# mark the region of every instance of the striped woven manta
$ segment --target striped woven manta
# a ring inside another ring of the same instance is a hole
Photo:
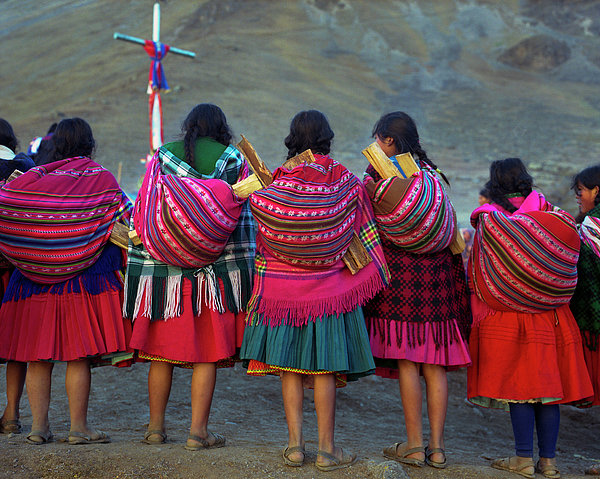
[[[131,204],[120,188],[113,174],[87,157],[78,157],[58,161],[33,168],[0,188],[0,250],[26,277],[35,282],[47,284],[59,283],[72,278],[95,263],[110,236],[114,222],[122,216],[128,221]]]
[[[577,282],[577,265],[580,243],[574,219],[569,214],[546,201],[543,195],[533,191],[515,213],[509,214],[495,205],[485,205],[472,212],[471,223],[477,228],[470,259],[470,265],[475,292],[487,305],[496,310],[534,313],[552,309],[569,302]]]
[[[213,263],[222,254],[230,236],[237,226],[242,209],[245,200],[237,197],[228,183],[220,179],[201,179],[162,173],[160,158],[163,152],[160,148],[148,166],[148,170],[136,200],[134,219],[135,229],[144,246],[153,258],[159,261],[184,268],[200,268]]]
[[[305,163],[290,170],[280,167],[273,172],[273,182],[266,188],[250,195],[252,213],[258,225],[261,240],[265,248],[275,257],[282,261],[301,266],[319,268],[326,267],[341,259],[348,248],[354,232],[360,186],[358,178],[343,166],[329,157],[316,154],[314,163]]]
[[[408,252],[420,254],[439,252],[448,247],[452,241],[455,227],[451,203],[439,180],[434,174],[427,171],[422,171],[405,180],[399,177],[393,177],[379,181],[375,183],[369,181],[365,184],[370,195],[380,234],[388,239],[400,248]]]

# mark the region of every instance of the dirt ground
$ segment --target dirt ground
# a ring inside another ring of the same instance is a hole
[[[65,365],[58,364],[54,371],[50,420],[56,441],[41,447],[25,443],[25,434],[0,437],[0,478],[120,478],[226,478],[230,479],[287,477],[294,478],[399,478],[403,477],[418,478],[508,478],[517,476],[488,467],[490,459],[512,454],[512,433],[508,413],[474,407],[465,402],[466,370],[449,373],[449,402],[446,437],[449,467],[442,471],[427,467],[420,469],[405,466],[405,474],[398,464],[385,460],[381,454],[382,448],[404,438],[403,416],[396,381],[373,376],[362,379],[337,391],[336,442],[359,455],[359,462],[347,469],[325,473],[314,468],[317,446],[316,420],[311,391],[305,391],[305,432],[308,457],[304,467],[295,469],[283,465],[280,452],[287,438],[279,381],[276,377],[255,378],[247,376],[240,364],[233,368],[219,370],[210,423],[210,429],[227,437],[227,447],[193,453],[184,449],[191,413],[189,402],[191,371],[176,368],[167,415],[168,442],[160,446],[152,446],[141,443],[148,417],[146,381],[148,364],[137,364],[130,368],[101,367],[93,370],[89,415],[90,423],[108,433],[113,443],[89,446],[71,446],[64,442],[68,433],[68,408],[64,386]],[[600,462],[599,430],[600,426],[600,408],[581,410],[564,405],[561,409],[561,425],[558,448],[558,461],[564,478],[582,477],[585,467],[595,461]],[[31,427],[31,415],[25,393],[22,404],[22,420],[25,432]],[[0,404],[4,404],[5,387],[3,365],[0,369]]]

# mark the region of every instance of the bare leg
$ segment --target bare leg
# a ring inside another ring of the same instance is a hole
[[[48,414],[51,395],[51,379],[53,367],[53,363],[47,362],[30,362],[28,368],[26,379],[26,384],[29,402],[32,415],[32,431],[40,431],[46,433],[50,430]]]
[[[410,449],[423,446],[422,409],[422,392],[419,374],[419,365],[413,362],[406,360],[398,360],[400,394],[403,407],[407,437],[407,448]],[[418,452],[407,456],[415,459],[424,460],[424,453]]]
[[[149,431],[153,430],[164,431],[165,413],[171,389],[173,369],[174,365],[161,361],[151,361],[148,377],[148,388],[149,400],[150,418],[148,428]]]
[[[90,388],[91,384],[91,373],[89,360],[79,360],[77,361],[70,361],[67,363],[65,383],[69,403],[70,419],[71,422],[70,431],[75,432],[80,432],[90,436],[95,432],[88,427],[87,418]]]
[[[314,389],[315,407],[317,415],[319,443],[318,450],[326,452],[334,456],[341,461],[343,454],[342,449],[335,446],[334,439],[336,400],[336,387],[334,374],[329,374],[325,375],[315,375],[314,380]],[[321,465],[329,465],[331,461],[318,455],[316,462]]]
[[[431,449],[438,448],[444,449],[444,429],[447,411],[448,395],[448,389],[446,371],[444,367],[438,365],[424,364],[422,365],[426,386],[427,406],[430,428],[429,446]],[[439,453],[432,453],[430,459],[435,462],[443,462],[445,459],[443,454]]]
[[[191,390],[192,420],[190,430],[190,435],[196,435],[206,440],[211,445],[215,442],[216,438],[208,433],[207,427],[211,406],[216,380],[216,363],[196,363],[193,370]],[[188,440],[191,444],[197,441]]]
[[[9,361],[6,367],[6,388],[7,404],[0,421],[14,420],[18,420],[20,416],[19,412],[19,408],[26,377],[27,367],[27,363],[23,362]]]
[[[303,401],[304,393],[301,375],[293,372],[281,372],[282,395],[288,430],[288,447],[296,447],[294,446],[304,447],[304,442],[302,429],[303,415]],[[302,461],[304,457],[303,453],[299,451],[289,454],[289,460],[297,462]],[[316,386],[315,388],[315,397],[316,395]]]

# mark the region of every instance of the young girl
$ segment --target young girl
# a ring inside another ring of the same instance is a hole
[[[32,417],[32,429],[27,438],[29,444],[45,444],[53,439],[48,416],[53,365],[57,361],[67,361],[65,385],[69,402],[70,426],[68,440],[69,444],[109,443],[107,434],[90,427],[86,421],[91,378],[90,366],[109,360],[117,353],[125,353],[131,330],[130,322],[123,320],[121,313],[122,295],[121,271],[123,260],[121,250],[108,242],[114,223],[120,220],[129,221],[131,204],[111,173],[90,159],[96,145],[89,124],[80,118],[63,119],[57,127],[53,140],[54,150],[52,161],[41,167],[34,168],[0,188],[0,203],[3,207],[0,216],[0,250],[17,267],[11,276],[0,312],[0,357],[29,363],[26,382]],[[62,222],[66,215],[70,222]]]
[[[416,254],[398,246],[382,234],[383,247],[392,278],[390,285],[364,307],[372,351],[376,363],[378,376],[398,378],[408,441],[384,448],[384,457],[421,468],[426,463],[437,468],[446,468],[444,429],[448,398],[446,369],[467,366],[470,362],[464,335],[468,334],[470,319],[463,262],[460,255],[452,255],[448,247],[435,252]],[[412,118],[404,112],[397,111],[383,115],[374,127],[372,134],[387,156],[392,158],[401,153],[411,153],[422,170],[422,177],[439,183],[435,173],[437,169],[420,145],[418,131]],[[425,379],[430,433],[428,441],[424,443],[422,419],[422,395],[420,375]],[[372,166],[367,169],[367,182],[369,189],[374,188],[370,179],[377,181],[381,179]],[[439,235],[448,234],[443,229]]]
[[[302,429],[303,384],[314,385],[314,397],[318,428],[317,468],[326,471],[347,467],[355,462],[357,457],[337,446],[334,439],[336,386],[373,372],[374,367],[360,305],[387,284],[387,272],[363,187],[355,176],[328,155],[334,135],[325,116],[320,111],[311,110],[298,113],[292,120],[289,134],[285,140],[289,159],[309,149],[314,152],[315,162],[279,167],[273,174],[273,183],[265,189],[252,194],[250,198],[252,210],[258,224],[255,286],[248,310],[248,317],[241,354],[242,359],[249,360],[248,375],[278,374],[281,378],[283,399],[288,429],[288,444],[282,451],[284,464],[295,467],[303,466],[305,456],[305,442]],[[373,261],[353,275],[341,260],[355,231],[361,239],[370,238],[365,246]]]
[[[231,143],[232,135],[224,114],[217,105],[201,104],[193,108],[182,125],[184,140],[165,144],[157,151],[149,165],[134,207],[133,224],[142,241],[142,245],[129,248],[124,315],[135,320],[131,345],[139,351],[139,357],[151,361],[148,379],[150,419],[144,442],[150,444],[160,444],[166,441],[165,412],[170,393],[174,366],[192,368],[191,400],[192,412],[190,431],[185,448],[192,451],[225,445],[225,437],[207,430],[210,409],[216,380],[217,363],[235,355],[241,344],[245,316],[244,311],[251,291],[252,265],[254,254],[254,225],[247,203],[233,196],[230,185],[248,176],[248,167],[241,153]],[[155,235],[162,230],[165,236]]]
[[[509,409],[515,438],[516,456],[493,460],[492,467],[532,478],[536,471],[549,478],[560,477],[555,457],[560,415],[558,404],[578,402],[594,394],[586,370],[579,331],[568,305],[577,280],[576,264],[579,251],[579,242],[573,217],[547,202],[544,196],[532,189],[533,180],[519,158],[510,158],[493,162],[490,168],[490,179],[486,185],[491,202],[476,209],[471,216],[471,223],[477,230],[470,261],[470,273],[473,284],[472,306],[474,319],[470,340],[470,348],[473,365],[468,370],[468,400],[481,406]],[[539,459],[535,467],[533,460],[533,425],[538,433]]]
[[[600,165],[596,165],[583,170],[574,177],[572,187],[575,193],[580,213],[576,219],[581,240],[581,248],[577,267],[578,271],[578,280],[576,288],[570,303],[570,308],[577,322],[582,335],[584,348],[584,355],[594,390],[592,405],[600,405],[600,249],[598,243],[600,229]],[[600,465],[594,465],[586,473],[600,475]]]
[[[7,404],[0,421],[0,434],[20,434],[22,427],[19,418],[19,407],[25,381],[27,366],[27,362],[8,361],[6,368],[6,388]],[[30,158],[23,154],[15,155],[18,145],[18,141],[9,122],[0,118],[0,181],[4,181],[17,169],[23,173],[35,165]],[[11,273],[14,269],[6,258],[2,257],[0,261],[0,297],[2,297],[7,286]]]

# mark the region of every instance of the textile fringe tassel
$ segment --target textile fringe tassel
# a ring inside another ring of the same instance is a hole
[[[165,320],[181,315],[181,288],[182,276],[169,276],[167,282],[167,288],[165,301],[164,316]]]
[[[146,317],[151,317],[152,307],[152,276],[142,276],[139,281],[139,285],[137,291],[137,295],[135,299],[135,305],[132,320],[133,322],[138,315],[142,309],[142,315]],[[144,303],[142,306],[142,299],[144,299]]]
[[[214,311],[221,313],[225,312],[220,292],[218,281],[212,268],[208,267],[200,270],[196,273],[198,284],[198,291],[201,293],[197,295],[197,300],[196,307],[199,315],[202,307],[202,297],[204,297],[204,304]]]

